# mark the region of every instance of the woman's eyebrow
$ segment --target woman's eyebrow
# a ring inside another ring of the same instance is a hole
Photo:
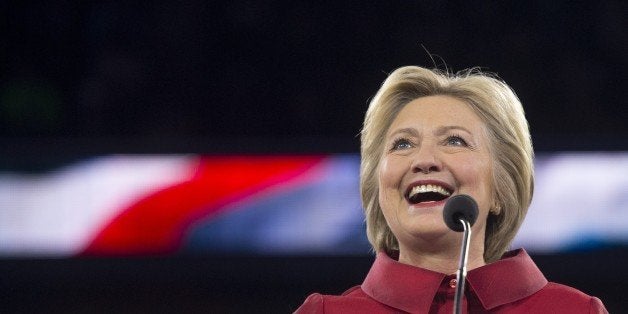
[[[391,137],[397,134],[407,134],[411,136],[417,137],[419,134],[419,133],[416,129],[412,128],[400,128],[402,129],[398,129],[388,135],[388,137]]]
[[[448,131],[453,130],[461,130],[469,134],[474,134],[471,132],[466,128],[462,126],[452,125],[450,126],[442,126],[436,129],[437,130],[433,133],[438,136],[446,134]]]

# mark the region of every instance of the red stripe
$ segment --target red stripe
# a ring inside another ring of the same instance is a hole
[[[259,192],[275,184],[295,178],[302,174],[322,160],[323,156],[272,156],[237,156],[235,157],[208,157],[201,160],[194,178],[183,183],[169,187],[150,195],[124,210],[101,231],[97,235],[84,251],[83,255],[128,255],[165,254],[174,252],[180,245],[183,235],[190,225],[200,218],[206,218],[216,214],[224,205]]]

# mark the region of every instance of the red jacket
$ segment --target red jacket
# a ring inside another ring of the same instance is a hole
[[[507,253],[499,261],[468,271],[466,291],[463,301],[463,313],[608,313],[600,300],[585,294],[573,288],[554,283],[549,283],[525,251],[521,249]],[[455,275],[448,275],[400,263],[385,254],[380,252],[362,285],[351,288],[339,296],[322,295],[317,293],[310,295],[296,313],[446,313],[452,313],[455,289]]]

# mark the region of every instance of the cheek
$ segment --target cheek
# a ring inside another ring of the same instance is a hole
[[[392,189],[398,189],[401,183],[402,178],[405,173],[405,167],[403,166],[403,162],[400,158],[393,156],[388,156],[383,158],[380,164],[378,171],[378,175],[380,192]]]
[[[380,205],[384,212],[396,206],[397,203],[401,201],[401,195],[399,191],[400,185],[406,169],[403,165],[403,160],[397,156],[388,156],[383,158],[378,169],[379,199]]]
[[[492,195],[492,164],[489,158],[484,157],[482,158],[467,159],[459,162],[458,172],[456,176],[458,179],[460,184],[466,186],[469,192],[474,194],[474,196],[481,210],[486,209],[490,206]]]

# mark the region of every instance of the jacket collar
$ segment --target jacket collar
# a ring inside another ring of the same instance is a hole
[[[446,276],[444,274],[400,263],[383,252],[379,252],[373,265],[362,285],[362,290],[371,297],[381,303],[411,313],[428,313],[438,290]],[[480,301],[483,307],[487,310],[528,297],[545,286],[548,282],[524,249],[520,249],[506,253],[499,261],[472,270],[467,273],[467,293],[473,293]]]

